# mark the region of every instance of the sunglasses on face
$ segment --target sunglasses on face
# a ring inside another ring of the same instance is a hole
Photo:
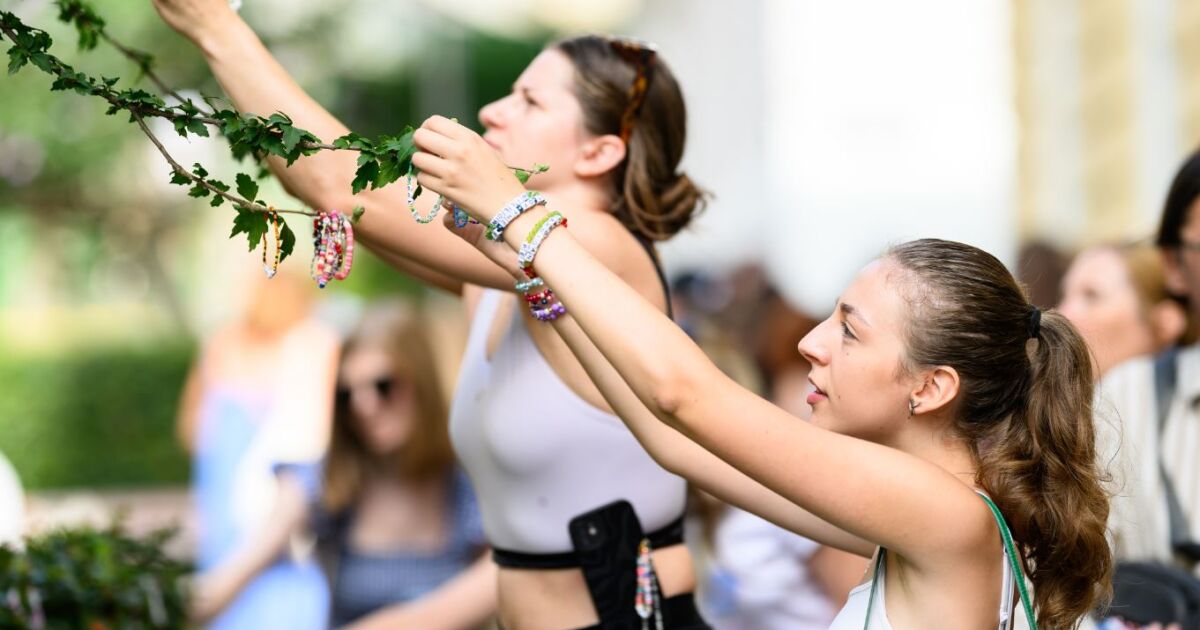
[[[392,395],[396,388],[396,383],[394,378],[390,377],[382,377],[369,381],[353,385],[355,386],[343,385],[339,385],[335,391],[335,404],[341,408],[347,407],[350,403],[352,396],[355,391],[364,387],[371,387],[379,398],[383,400],[388,400]]]
[[[628,142],[638,115],[645,100],[657,53],[655,45],[631,38],[610,37],[609,43],[613,50],[627,63],[634,67],[636,74],[630,89],[629,100],[621,119],[620,136],[624,142]]]

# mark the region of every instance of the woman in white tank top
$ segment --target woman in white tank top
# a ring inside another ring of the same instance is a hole
[[[612,405],[659,462],[722,499],[823,543],[868,556],[879,550],[875,573],[851,598],[834,628],[1008,628],[1016,602],[1008,594],[1017,590],[1029,617],[1043,628],[1073,628],[1111,588],[1112,558],[1104,533],[1109,503],[1094,445],[1091,359],[1083,340],[1060,314],[1038,310],[999,260],[969,245],[930,239],[900,244],[862,270],[828,319],[802,340],[798,349],[811,363],[813,423],[801,422],[725,377],[687,336],[579,246],[587,228],[552,229],[537,249],[521,252],[522,236],[543,223],[547,212],[538,208],[515,219],[500,244],[482,239],[473,227],[460,234],[497,262],[515,270],[515,253],[551,287],[568,314],[554,324]],[[470,132],[446,120],[429,120],[418,143],[425,185],[463,203],[474,217],[486,224],[516,189],[495,176],[504,167],[476,146]]]
[[[570,566],[567,528],[575,510],[586,511],[620,499],[628,500],[656,548],[653,554],[663,595],[673,599],[670,627],[701,627],[688,598],[694,583],[690,558],[672,525],[683,509],[684,481],[658,467],[614,416],[578,362],[550,327],[533,320],[515,292],[509,274],[439,225],[421,226],[408,217],[404,185],[349,194],[357,166],[355,153],[324,151],[287,165],[272,156],[268,164],[287,190],[311,207],[351,213],[357,205],[367,210],[354,228],[359,241],[398,268],[430,284],[464,296],[474,320],[463,383],[471,392],[455,396],[453,430],[463,463],[476,485],[487,532],[510,557],[551,556],[544,566]],[[590,35],[549,45],[515,80],[512,92],[482,109],[480,119],[487,132],[478,145],[512,166],[550,165],[550,170],[532,180],[550,203],[589,234],[586,248],[662,313],[667,303],[650,242],[666,239],[684,226],[703,201],[703,194],[678,168],[685,142],[686,118],[681,90],[668,68],[649,47]],[[155,7],[166,22],[198,46],[222,87],[239,110],[264,114],[282,110],[300,127],[327,141],[350,131],[302,90],[225,0],[154,0]],[[579,568],[500,569],[500,615],[511,628],[573,628],[595,624],[601,619]],[[415,209],[425,215],[432,209],[432,195],[422,195]],[[518,372],[505,369],[516,360],[523,366]]]

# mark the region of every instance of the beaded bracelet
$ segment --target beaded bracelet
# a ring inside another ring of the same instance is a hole
[[[268,267],[267,260],[267,251],[268,247],[266,231],[262,237],[262,242],[263,250],[262,254],[263,262],[263,269],[267,278],[273,278],[277,273],[279,265],[281,261],[281,253],[280,224],[282,221],[272,207],[270,208],[266,219],[274,226],[274,231],[275,253],[272,264]]]
[[[535,319],[544,322],[548,322],[553,321],[566,314],[566,308],[561,302],[555,302],[554,304],[545,308],[532,308],[531,312]]]
[[[345,280],[350,273],[353,264],[354,246],[355,243],[353,229],[351,221],[343,215],[338,214],[342,228],[341,231],[343,236],[341,245],[344,249],[340,252],[341,259],[334,277],[338,280]]]
[[[331,221],[326,213],[322,212],[313,220],[313,239],[314,253],[310,269],[310,274],[317,282],[319,287],[323,288],[328,281],[329,277],[326,264],[327,252],[331,251],[332,229]]]
[[[432,222],[436,217],[444,201],[443,197],[439,196],[430,212],[428,216],[422,217],[416,207],[413,184],[414,176],[413,170],[411,164],[406,176],[407,205],[413,218],[417,223],[426,224]]]
[[[537,287],[544,286],[544,280],[540,277],[534,277],[528,280],[516,282],[515,289],[523,293],[526,293],[532,289]]]
[[[549,301],[554,298],[554,294],[551,289],[547,289],[538,293],[526,294],[524,297],[525,301],[532,306],[539,304],[544,306],[549,304]]]
[[[320,212],[313,222],[313,233],[314,254],[309,273],[317,282],[319,288],[325,288],[332,277],[343,281],[349,274],[353,264],[354,238],[352,225],[347,217],[337,212]]]
[[[543,242],[552,230],[560,225],[567,227],[567,219],[556,211],[550,213],[537,222],[528,235],[525,242],[521,245],[518,255],[518,262],[521,267],[528,270],[532,269],[533,261]]]
[[[545,199],[540,193],[534,191],[526,191],[517,196],[507,204],[492,218],[487,227],[484,235],[488,240],[497,241],[501,239],[503,232],[511,222],[524,212],[536,205],[547,203]]]

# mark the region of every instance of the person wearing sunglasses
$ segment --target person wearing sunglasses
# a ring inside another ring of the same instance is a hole
[[[404,184],[350,194],[357,156],[347,151],[323,151],[288,165],[272,157],[267,162],[288,191],[312,207],[349,213],[358,205],[366,209],[355,229],[357,240],[403,272],[463,297],[471,322],[470,340],[451,411],[451,431],[456,449],[478,492],[485,529],[500,567],[498,581],[500,617],[507,628],[586,628],[617,617],[630,624],[636,622],[633,583],[639,531],[647,535],[666,628],[704,627],[691,598],[696,576],[680,533],[686,482],[658,466],[620,422],[578,362],[552,329],[536,320],[506,271],[441,226],[422,226],[410,219]],[[634,41],[583,35],[549,44],[514,80],[511,92],[480,110],[484,141],[512,167],[550,166],[528,183],[588,236],[586,248],[664,313],[669,302],[653,244],[678,233],[704,204],[705,195],[679,168],[686,140],[686,110],[682,92],[669,68],[652,48]],[[328,141],[350,131],[298,86],[226,0],[153,0],[164,21],[198,46],[220,85],[239,110],[261,114],[285,111],[297,125]],[[588,556],[612,558],[612,566],[583,567],[571,529],[572,521],[624,499],[635,517],[619,520],[629,528],[603,542],[609,552]],[[432,210],[433,194],[416,199],[415,210],[423,216]]]
[[[198,598],[209,612],[217,612],[267,568],[268,559],[284,555],[298,532],[315,536],[317,556],[329,586],[329,627],[368,630],[372,628],[422,628],[451,630],[477,627],[496,612],[495,567],[488,556],[477,504],[470,482],[455,460],[447,430],[447,411],[427,328],[413,311],[398,305],[373,308],[344,344],[338,370],[331,441],[325,460],[319,465],[288,463],[275,467],[284,497],[275,507],[271,525],[220,566],[199,578]],[[279,593],[272,607],[290,606],[285,593]]]

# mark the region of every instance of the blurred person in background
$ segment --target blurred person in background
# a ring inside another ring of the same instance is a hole
[[[614,620],[637,621],[634,585],[617,577],[635,571],[641,536],[609,537],[606,557],[621,564],[586,573],[569,523],[578,518],[593,519],[628,509],[651,543],[665,628],[704,628],[691,594],[696,583],[690,555],[681,538],[686,482],[659,467],[617,418],[577,360],[549,326],[536,319],[508,272],[440,226],[421,226],[404,211],[410,205],[403,184],[351,194],[357,156],[349,151],[322,151],[288,165],[273,156],[267,161],[286,189],[310,207],[366,211],[354,227],[357,240],[403,271],[464,298],[472,324],[451,412],[450,435],[477,492],[487,534],[497,564],[501,619],[511,627],[580,628]],[[686,142],[686,108],[681,88],[663,58],[635,41],[592,35],[566,39],[547,46],[515,80],[511,92],[479,111],[485,136],[477,140],[512,166],[528,168],[539,162],[551,167],[529,183],[588,237],[588,250],[666,313],[669,300],[654,245],[686,227],[706,196],[679,168]],[[165,22],[196,44],[229,98],[239,110],[254,113],[286,112],[298,126],[329,142],[350,130],[302,90],[225,0],[153,0]],[[409,209],[420,216],[435,212],[433,194],[425,194]],[[423,62],[437,64],[436,50]]]
[[[1018,264],[1015,274],[1029,293],[1031,303],[1043,309],[1048,309],[1059,303],[1062,298],[1062,280],[1067,270],[1069,258],[1051,243],[1036,240],[1022,245],[1018,253]]]
[[[1200,450],[1200,348],[1195,344],[1167,349],[1154,356],[1137,357],[1112,368],[1101,382],[1096,412],[1106,415],[1113,414],[1120,428],[1101,448],[1119,454],[1120,472],[1124,477],[1114,500],[1110,524],[1117,559],[1124,562],[1147,563],[1165,570],[1176,569],[1200,576],[1200,460],[1196,455]],[[1185,301],[1192,327],[1200,318],[1200,152],[1191,154],[1178,170],[1167,195],[1156,240],[1162,259],[1167,290]],[[1200,606],[1200,581],[1173,576],[1155,585],[1156,589],[1191,598],[1191,606]],[[1148,582],[1145,573],[1127,581],[1119,564],[1117,574],[1117,604],[1128,605],[1120,600],[1123,585]],[[1200,620],[1195,618],[1183,622],[1185,627],[1194,627]],[[1179,621],[1169,617],[1138,621]],[[1162,600],[1162,592],[1151,592],[1149,597]]]
[[[713,567],[709,579],[709,612],[714,628],[721,630],[815,630],[827,628],[843,605],[850,590],[862,580],[868,563],[864,558],[802,537],[741,509],[730,507],[724,512],[715,530]],[[796,349],[801,339],[820,322],[794,309],[779,293],[767,285],[758,297],[758,306],[741,305],[756,314],[758,324],[747,331],[768,400],[806,421],[813,411],[806,398],[813,388],[808,380],[810,365]]]
[[[1101,377],[1116,365],[1134,357],[1153,354],[1177,343],[1186,331],[1188,316],[1183,306],[1168,292],[1161,254],[1153,246],[1140,244],[1104,245],[1085,249],[1077,255],[1068,270],[1062,285],[1063,298],[1058,308],[1076,327],[1087,342],[1097,362],[1097,375]]]
[[[331,446],[322,465],[285,464],[277,467],[287,498],[279,503],[268,527],[238,554],[202,577],[202,599],[217,607],[233,597],[275,558],[281,555],[299,533],[315,534],[317,554],[330,587],[330,626],[340,628],[411,628],[457,630],[476,627],[493,614],[496,606],[495,567],[487,556],[478,507],[467,477],[457,465],[449,441],[446,403],[441,389],[429,333],[417,313],[399,304],[371,309],[344,344],[338,372]]]
[[[178,424],[180,437],[193,456],[192,480],[197,519],[197,568],[202,576],[197,582],[196,615],[218,629],[323,628],[328,615],[328,593],[316,561],[298,554],[278,553],[266,558],[260,571],[230,594],[212,586],[221,583],[215,571],[242,556],[261,534],[275,526],[274,516],[290,502],[291,477],[276,478],[275,467],[284,463],[310,464],[321,459],[328,441],[338,349],[337,333],[311,317],[315,287],[300,271],[281,270],[273,280],[259,277],[243,315],[207,340],[187,379],[182,398]]]

